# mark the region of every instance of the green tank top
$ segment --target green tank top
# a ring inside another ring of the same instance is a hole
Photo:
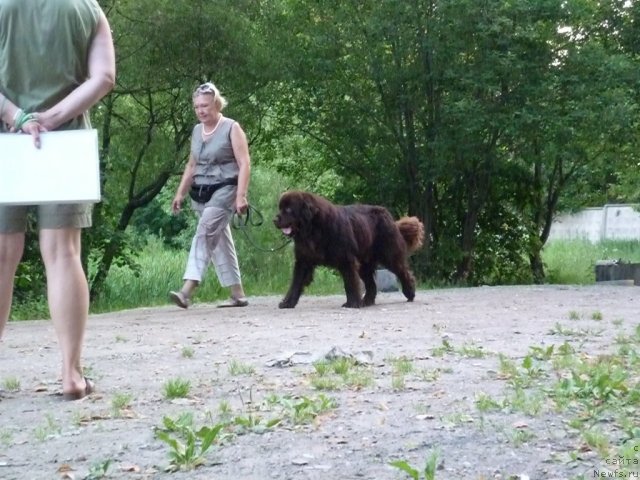
[[[100,8],[96,0],[0,0],[0,92],[26,112],[42,111],[54,105],[85,81],[88,75],[88,58],[89,48],[96,31],[100,13]],[[63,125],[60,129],[90,128],[88,112]]]

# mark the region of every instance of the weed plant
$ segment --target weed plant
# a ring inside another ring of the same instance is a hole
[[[425,480],[435,480],[438,466],[438,460],[441,453],[437,450],[433,450],[428,453],[422,477],[420,475],[420,471],[412,466],[405,460],[399,460],[391,462],[390,465],[402,471],[408,475],[414,480],[420,480],[421,478]]]
[[[109,477],[108,476],[108,472],[110,465],[112,461],[111,459],[107,459],[107,460],[95,463],[91,465],[88,475],[84,478],[87,480],[97,480]]]
[[[112,413],[114,417],[120,417],[123,415],[123,411],[130,408],[133,397],[130,393],[116,393],[112,399],[111,403],[111,407]]]
[[[43,442],[52,436],[59,435],[61,432],[61,428],[51,413],[47,413],[45,416],[45,423],[35,428],[34,432],[35,436],[38,441]]]
[[[6,447],[10,446],[13,440],[13,435],[10,430],[4,429],[0,429],[0,445],[2,445]]]
[[[231,360],[228,365],[228,371],[231,376],[250,376],[255,373],[255,369],[252,365],[235,360]]]
[[[275,394],[271,394],[261,403],[253,404],[242,413],[233,417],[232,422],[236,427],[236,434],[249,433],[261,433],[265,431],[282,425],[289,428],[309,424],[313,422],[321,415],[337,408],[337,402],[333,398],[320,394],[315,397],[304,396],[300,397],[282,396]]]
[[[156,437],[168,445],[170,462],[166,469],[167,472],[186,471],[193,470],[206,463],[206,453],[218,438],[221,434],[222,429],[227,425],[220,423],[211,427],[204,426],[196,431],[191,425],[180,423],[166,416],[163,419],[163,428],[156,429]]]
[[[370,386],[374,383],[374,379],[371,369],[365,366],[356,364],[355,360],[345,357],[341,357],[330,361],[324,360],[318,361],[313,363],[314,371],[309,376],[310,383],[312,387],[318,390],[339,390],[343,388],[351,388],[358,389]]]
[[[189,358],[187,359],[193,358],[194,354],[194,349],[191,347],[186,347],[186,346],[182,348],[181,354],[183,358]]]
[[[507,409],[533,417],[553,411],[562,416],[567,428],[566,432],[582,450],[569,453],[569,457],[578,460],[585,448],[594,452],[603,460],[610,458],[620,458],[637,465],[640,460],[640,454],[636,451],[640,445],[640,419],[637,408],[640,398],[640,387],[637,380],[640,376],[640,325],[630,333],[619,332],[615,344],[618,348],[616,352],[595,356],[566,341],[562,344],[537,347],[530,347],[528,355],[519,363],[500,354],[498,377],[505,381],[507,387],[503,399],[494,399],[485,394],[476,395],[476,408],[482,413],[503,409]],[[516,446],[532,440],[531,432],[524,430],[507,431],[508,440]],[[569,332],[556,326],[555,333],[576,338],[575,332]],[[600,322],[600,315],[591,315],[591,320]],[[627,472],[622,465],[620,472]]]
[[[171,379],[166,382],[163,387],[164,395],[166,399],[184,398],[187,397],[190,391],[191,385],[190,381],[180,378],[175,379]]]
[[[21,386],[20,380],[16,377],[7,377],[2,381],[2,385],[4,389],[10,392],[16,392],[20,390]]]

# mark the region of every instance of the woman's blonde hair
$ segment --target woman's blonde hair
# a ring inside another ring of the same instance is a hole
[[[211,82],[206,82],[197,87],[194,92],[193,95],[194,98],[200,95],[212,95],[214,99],[214,105],[218,111],[222,111],[227,104],[227,100],[221,95],[217,87]]]

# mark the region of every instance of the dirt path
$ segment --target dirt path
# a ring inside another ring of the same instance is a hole
[[[97,387],[97,393],[79,402],[64,402],[57,396],[59,353],[50,321],[10,322],[0,349],[0,463],[0,479],[86,478],[91,470],[96,478],[141,479],[395,479],[410,478],[388,463],[402,458],[421,470],[430,451],[439,448],[441,463],[436,479],[559,479],[590,478],[603,463],[595,454],[586,451],[577,461],[568,458],[580,445],[564,419],[548,407],[533,416],[519,411],[481,412],[476,405],[477,398],[505,398],[506,385],[500,374],[500,353],[519,362],[532,348],[567,343],[593,356],[611,350],[618,335],[632,335],[640,317],[640,289],[620,286],[549,287],[492,287],[419,291],[414,303],[406,303],[400,293],[381,294],[375,307],[358,310],[341,309],[342,297],[303,297],[295,310],[278,310],[276,297],[253,297],[248,308],[220,309],[202,303],[185,312],[173,307],[143,309],[91,316],[84,358]],[[167,473],[169,446],[156,438],[153,429],[163,426],[163,416],[175,419],[186,412],[192,414],[195,427],[215,424],[225,417],[245,421],[245,431],[237,424],[222,445],[215,445],[205,454],[206,464],[191,472]],[[311,360],[335,348],[372,363],[354,370],[351,386],[335,386],[336,390],[314,390]],[[167,400],[163,392],[168,379],[189,379],[191,386],[187,399]],[[306,400],[318,415],[314,420],[294,418],[292,406]],[[109,460],[106,477],[99,477],[98,466]],[[281,418],[281,424],[268,429],[266,424],[272,418]],[[324,412],[323,396],[337,404]],[[406,374],[398,373],[404,359]]]

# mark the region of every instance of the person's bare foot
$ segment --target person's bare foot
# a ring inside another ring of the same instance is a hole
[[[64,392],[62,395],[64,400],[69,401],[79,400],[85,397],[90,394],[94,391],[94,386],[92,382],[87,378],[83,377],[84,384],[83,388],[76,389]]]

